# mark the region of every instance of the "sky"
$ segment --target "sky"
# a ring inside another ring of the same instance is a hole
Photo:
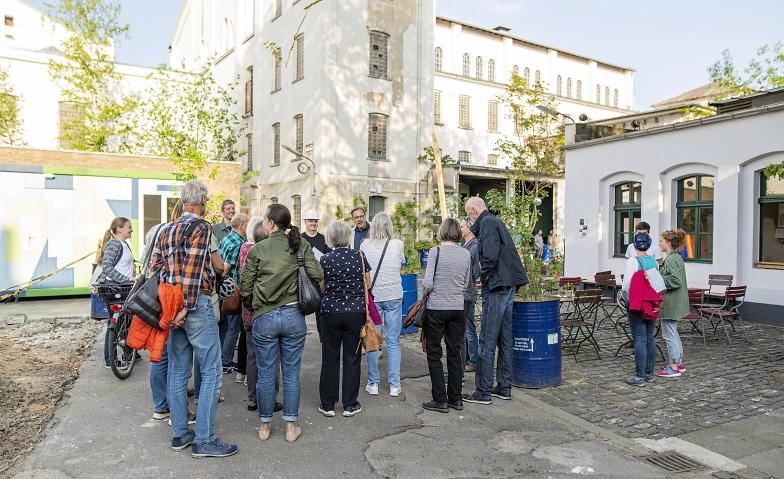
[[[783,41],[784,0],[661,0],[657,2],[624,2],[605,0],[439,0],[436,9],[437,15],[488,28],[501,25],[509,28],[514,36],[636,70],[634,74],[634,109],[647,110],[652,104],[706,84],[709,80],[707,68],[721,57],[722,50],[729,49],[738,67],[745,67],[761,45]],[[168,46],[184,0],[121,0],[122,9],[121,20],[130,24],[130,38],[119,43],[116,56],[118,62],[152,67],[168,62]],[[31,5],[45,11],[44,2],[53,3],[58,0],[24,0]]]

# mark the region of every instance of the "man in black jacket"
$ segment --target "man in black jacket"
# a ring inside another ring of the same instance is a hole
[[[511,399],[512,363],[512,310],[514,296],[518,288],[528,283],[528,279],[512,238],[503,222],[487,211],[484,201],[478,197],[472,197],[466,202],[465,211],[469,219],[474,223],[471,230],[478,240],[479,245],[480,273],[482,288],[482,317],[480,337],[480,351],[475,378],[476,388],[472,393],[463,395],[463,401],[481,404],[491,404],[493,397],[507,400]],[[496,378],[497,385],[493,386],[493,375],[496,346],[498,350],[498,358]]]

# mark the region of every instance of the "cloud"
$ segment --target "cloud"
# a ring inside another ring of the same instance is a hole
[[[523,11],[525,7],[523,1],[501,1],[497,2],[494,2],[489,9],[492,12],[500,14],[506,14],[519,13]]]

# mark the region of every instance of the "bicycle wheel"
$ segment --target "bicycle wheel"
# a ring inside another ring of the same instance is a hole
[[[128,346],[126,342],[132,318],[132,316],[121,313],[117,313],[116,326],[108,331],[109,337],[109,342],[111,350],[110,354],[113,354],[115,359],[111,364],[111,368],[114,375],[119,379],[123,380],[129,377],[132,371],[136,361],[136,350]]]

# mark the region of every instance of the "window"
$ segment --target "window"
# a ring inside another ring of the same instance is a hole
[[[282,12],[282,0],[274,0],[274,7],[275,9],[274,16],[273,20],[276,19],[281,16]]]
[[[483,58],[479,55],[476,59],[476,70],[475,74],[477,79],[482,79],[483,77]]]
[[[142,233],[148,232],[154,227],[162,222],[163,218],[162,217],[162,196],[157,194],[151,195],[144,194],[143,197],[143,206],[144,210],[143,215],[143,228]],[[166,218],[163,222],[168,222]],[[141,233],[139,236],[144,237]]]
[[[578,80],[576,86],[576,99],[581,100],[582,100],[582,84],[581,80]]]
[[[523,78],[525,82],[526,86],[530,86],[531,82],[530,81],[530,70],[527,66],[524,70]]]
[[[440,47],[436,47],[435,52],[435,71],[442,71],[443,65],[443,51]]]
[[[494,154],[489,154],[487,158],[487,163],[488,165],[497,166],[498,164],[498,155]]]
[[[71,148],[71,141],[69,138],[76,136],[81,129],[84,119],[84,108],[76,103],[68,102],[59,102],[59,147],[66,150]]]
[[[378,32],[370,32],[370,47],[369,70],[369,76],[373,78],[380,78],[384,79],[388,78],[387,74],[388,52],[388,35]]]
[[[571,78],[567,78],[566,89],[566,95],[568,98],[572,98],[572,80]]]
[[[514,65],[512,71],[513,76],[519,76],[519,67],[518,65]]]
[[[296,61],[295,82],[304,78],[304,34],[300,34],[295,40],[296,44]]]
[[[470,111],[471,103],[470,105],[471,99],[468,95],[459,95],[459,127],[469,129],[471,128],[471,115]]]
[[[253,171],[253,149],[252,134],[247,134],[247,153],[245,157],[245,169],[244,173],[248,172]]]
[[[614,227],[614,248],[613,252],[614,256],[624,256],[629,244],[633,243],[634,229],[635,225],[641,221],[641,183],[637,182],[627,182],[614,187],[615,198],[614,207],[615,224]]]
[[[300,154],[304,154],[303,129],[303,115],[300,114],[294,117],[295,129],[295,151]],[[294,159],[299,159],[299,157]]]
[[[677,221],[678,227],[686,231],[686,240],[682,254],[683,258],[689,260],[697,260],[712,261],[713,255],[713,216],[714,176],[692,176],[678,181]]]
[[[596,98],[595,102],[598,104],[601,104],[601,87],[598,83],[596,86]]]
[[[495,61],[491,59],[488,63],[488,76],[487,80],[491,82],[495,82]]]
[[[611,88],[607,87],[605,89],[605,105],[608,106],[610,105],[610,89]]]
[[[467,151],[459,151],[458,154],[458,160],[461,164],[470,163],[471,161],[471,153]]]
[[[280,51],[278,50],[273,54],[274,68],[274,86],[273,93],[279,91],[281,88],[281,62],[282,60]]]
[[[537,85],[541,84],[541,72],[540,70],[536,70],[535,75],[535,82]]]
[[[470,55],[466,52],[463,56],[463,75],[466,76],[470,76]]]
[[[613,106],[616,108],[618,108],[619,102],[619,91],[618,89],[614,89]]]
[[[441,91],[436,90],[434,97],[434,123],[439,125],[443,124],[441,116]]]
[[[488,101],[488,132],[498,132],[498,101],[494,101],[490,100],[492,101]]]
[[[385,202],[386,198],[379,196],[370,196],[368,206],[368,214],[370,218],[374,217],[377,213],[385,211]]]
[[[556,93],[558,96],[562,96],[562,76],[560,75],[557,76],[556,89]]]
[[[5,26],[9,27],[13,27],[14,25],[14,17],[12,16],[5,16],[4,19]]]
[[[272,166],[276,166],[280,164],[280,150],[281,152],[280,143],[280,123],[276,123],[272,125],[273,131],[273,157]]]
[[[301,228],[301,195],[292,195],[292,219],[291,221],[292,225]]]
[[[248,74],[248,80],[245,86],[245,116],[252,116],[253,112],[253,67],[249,67],[247,70]]]
[[[368,132],[368,155],[370,159],[377,160],[387,160],[387,116],[379,113],[372,113],[369,115]]]
[[[759,262],[784,264],[784,240],[780,237],[784,226],[784,179],[778,179],[774,177],[768,177],[761,173],[760,184],[761,189],[758,202],[760,206]]]

